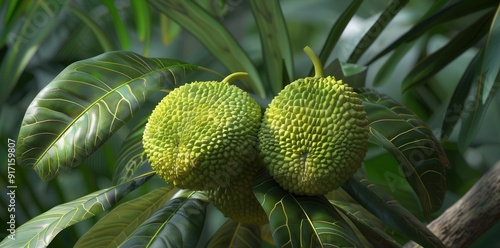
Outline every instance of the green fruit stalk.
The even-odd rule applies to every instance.
[[[368,130],[368,123],[362,102],[350,86],[330,76],[324,78],[320,63],[310,49],[306,51],[315,65],[316,76],[297,80],[288,85],[273,99],[265,113],[259,135],[260,148],[264,163],[273,177],[285,190],[300,195],[321,195],[338,188],[355,173],[361,165],[367,150]]]
[[[212,185],[216,177],[221,174],[229,174],[234,171],[239,171],[253,161],[256,156],[258,143],[257,134],[260,125],[261,113],[261,108],[247,93],[233,85],[228,84],[230,80],[243,73],[233,73],[220,82],[213,81],[205,82],[195,82],[187,84],[173,90],[159,103],[150,116],[143,135],[143,143],[146,155],[154,171],[165,180],[178,188],[196,190],[205,190],[207,185]]]

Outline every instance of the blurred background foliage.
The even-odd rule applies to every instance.
[[[466,98],[463,112],[450,113],[449,104],[454,92],[458,88],[461,78],[468,66],[488,40],[481,36],[462,52],[457,52],[465,40],[453,40],[485,13],[486,9],[442,22],[417,35],[413,41],[406,42],[393,51],[373,61],[373,57],[435,10],[460,1],[410,1],[382,31],[380,35],[362,56],[354,59],[351,54],[356,44],[388,5],[388,0],[363,1],[343,32],[326,65],[336,59],[367,66],[366,85],[392,97],[412,110],[427,123],[438,138],[446,131],[447,118],[457,120],[458,124],[449,135],[442,136],[442,143],[452,167],[447,171],[447,192],[444,206],[434,217],[458,200],[500,157],[500,98],[495,92],[499,81],[498,75],[484,110],[484,116],[470,142],[464,143],[459,131],[464,119],[477,111],[473,97]],[[2,82],[0,86],[0,123],[1,157],[6,158],[8,138],[16,139],[24,113],[36,94],[70,63],[113,50],[128,50],[150,57],[172,58],[203,66],[225,74],[230,73],[194,36],[144,1],[126,0],[58,0],[51,1],[45,16],[36,16],[31,21],[37,21],[36,30],[24,30],[24,36],[17,35],[30,13],[30,7],[45,1],[2,1],[0,3],[0,50]],[[137,123],[133,121],[119,131],[81,166],[47,183],[41,181],[34,170],[16,167],[17,201],[17,226],[57,205],[112,185],[111,180],[121,144]],[[302,48],[308,46],[319,53],[332,26],[350,5],[352,1],[310,0],[286,0],[281,3],[291,42],[296,78],[307,76],[312,68]],[[197,2],[216,16],[238,41],[260,71],[264,66],[258,30],[247,1],[241,0],[214,1],[198,0]],[[366,158],[365,168],[369,178],[397,198],[403,206],[411,210],[420,206],[400,171],[394,158],[382,149],[371,149]],[[446,59],[424,61],[439,69],[413,87],[403,88],[409,82],[408,76],[419,62],[448,44],[452,45],[449,53],[440,54]],[[63,231],[52,243],[53,247],[66,247],[74,242],[101,217],[96,216]],[[496,236],[500,231],[498,224],[474,243],[473,247],[500,246],[500,242]],[[162,183],[156,177],[125,198],[130,199],[149,191]],[[1,209],[7,209],[5,177],[7,172],[3,166],[0,172]],[[0,240],[5,237],[7,211],[0,211]],[[147,115],[162,96],[152,98],[140,114]],[[498,38],[490,41],[497,43],[490,52],[500,57]],[[208,216],[207,222],[218,225],[216,216]],[[476,1],[491,5],[492,1]],[[413,213],[422,212],[418,208]]]

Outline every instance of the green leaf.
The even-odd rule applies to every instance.
[[[402,45],[396,48],[393,53],[378,71],[373,81],[373,85],[376,86],[380,86],[388,82],[390,77],[394,71],[398,68],[398,64],[401,63],[402,58],[406,55],[411,48],[413,48],[413,44],[416,42],[410,42]]]
[[[212,237],[207,246],[208,248],[231,247],[237,248],[244,247],[252,248],[257,247],[261,247],[261,235],[259,226],[251,224],[239,223],[233,220],[229,219],[224,225],[222,225]]]
[[[358,204],[343,201],[333,200],[329,200],[334,206],[348,217],[356,226],[361,232],[368,241],[375,247],[402,247],[394,239],[383,231],[383,227],[379,227],[372,218],[376,217],[369,216],[363,213],[364,209]]]
[[[500,4],[499,4],[494,15],[488,34],[486,42],[484,49],[484,54],[481,67],[480,80],[479,84],[481,85],[482,91],[482,104],[485,104],[489,96],[494,84],[496,78],[499,73],[500,65],[500,20],[499,16],[500,10]]]
[[[385,192],[367,180],[357,175],[347,181],[342,187],[342,188],[366,209],[379,218],[385,223],[393,227],[407,237],[415,241],[425,247],[444,247],[440,240],[432,232],[407,210],[400,205],[396,200],[391,197]]]
[[[86,233],[78,240],[74,247],[116,247],[123,242],[144,222],[163,206],[172,196],[173,186],[169,185],[157,189],[133,200],[124,203],[118,206],[102,218]]]
[[[65,69],[37,95],[28,108],[23,120],[19,135],[17,150],[18,163],[23,166],[33,167],[43,180],[50,180],[61,172],[77,166],[82,160],[90,155],[130,119],[139,108],[144,104],[148,97],[162,89],[171,90],[181,84],[181,78],[198,67],[171,59],[154,59],[146,58],[131,52],[118,51],[103,54],[99,56],[74,63]]]
[[[488,27],[487,22],[488,24],[491,18],[491,14],[487,14],[462,31],[451,40],[443,47],[421,60],[410,72],[403,81],[402,86],[402,91],[405,91],[414,86],[427,80],[449,64],[456,58],[475,44],[487,33]]]
[[[118,50],[118,48],[114,47],[112,40],[111,42],[111,37],[101,28],[97,22],[93,20],[91,16],[90,16],[83,10],[74,2],[69,3],[69,7],[73,14],[77,17],[90,28],[98,40],[104,52],[109,52],[114,50]]]
[[[160,11],[169,17],[196,37],[213,55],[217,59],[228,69],[233,72],[248,72],[250,84],[245,86],[252,88],[250,89],[262,98],[266,98],[266,93],[258,72],[246,53],[223,25],[219,22],[208,12],[193,1],[175,0],[150,0],[149,2]]]
[[[180,33],[181,29],[179,25],[172,21],[165,15],[161,13],[160,14],[160,28],[162,40],[162,44],[167,45]]]
[[[339,17],[330,31],[320,53],[319,57],[321,64],[325,64],[329,57],[332,51],[335,47],[341,35],[345,29],[347,25],[351,20],[354,15],[363,1],[358,0],[354,0],[342,13],[340,17]],[[313,75],[314,69],[313,67],[310,71],[309,75]]]
[[[20,76],[35,53],[38,49],[40,45],[53,30],[58,22],[58,14],[63,8],[66,0],[55,1],[41,0],[37,0],[31,5],[29,10],[22,20],[18,22],[18,27],[7,35],[11,43],[0,65],[0,76],[4,85],[0,94],[0,107],[4,103],[7,98],[14,88]]]
[[[254,17],[259,31],[262,48],[263,56],[266,68],[268,80],[274,95],[276,95],[284,86],[284,81],[283,74],[288,71],[288,78],[294,78],[293,73],[293,60],[287,27],[282,12],[279,1],[264,1],[252,0],[251,2],[252,12]],[[285,68],[282,67],[284,63]]]
[[[130,50],[131,44],[127,29],[124,22],[121,18],[119,12],[124,11],[122,10],[118,10],[114,2],[114,0],[100,0],[101,4],[102,2],[104,6],[106,6],[113,20],[114,27],[117,33],[119,41],[120,41],[122,51],[123,50]]]
[[[352,64],[340,61],[339,59],[335,59],[333,62],[328,65],[325,69],[325,74],[334,76],[337,80],[341,80],[345,83],[349,84],[352,87],[359,88],[365,86],[367,71],[367,67],[355,64]]]
[[[185,191],[180,191],[177,195],[172,198],[168,203],[155,213],[136,230],[120,247],[196,247],[203,228],[207,206],[206,197],[199,192]]]
[[[448,139],[456,124],[460,119],[475,112],[476,112],[472,104],[474,101],[474,94],[471,94],[471,88],[477,88],[479,78],[481,58],[485,51],[481,49],[471,61],[461,78],[457,86],[456,86],[446,110],[442,125],[441,137],[442,141]],[[467,143],[462,146],[466,147],[471,143]]]
[[[412,26],[413,27],[386,48],[374,56],[367,64],[369,65],[383,56],[401,45],[412,41],[422,36],[426,32],[437,25],[460,18],[478,11],[487,9],[497,5],[499,1],[493,0],[486,1],[459,1],[440,10],[429,16],[426,14],[428,17]],[[430,9],[435,9],[435,4]]]
[[[333,207],[324,196],[316,196],[312,197],[298,196],[289,193],[280,187],[267,173],[262,173],[255,181],[253,190],[255,195],[269,217],[271,230],[277,247],[323,247],[327,246],[348,247],[361,247],[361,244],[354,232]]]
[[[121,147],[114,167],[114,171],[112,179],[114,185],[119,184],[125,181],[134,176],[135,173],[143,166],[148,163],[146,155],[144,152],[142,141],[143,133],[149,116],[148,116],[138,123],[124,141],[122,147]]]
[[[147,1],[139,0],[131,0],[133,10],[136,24],[139,41],[144,42],[144,46],[145,46],[143,55],[148,56],[151,44],[152,29],[151,14]]]
[[[383,147],[396,158],[407,180],[417,195],[421,203],[425,215],[427,216],[431,213],[439,210],[443,202],[445,191],[445,168],[450,164],[443,149],[438,141],[434,137],[432,132],[415,114],[405,107],[396,102],[387,96],[368,89],[359,89],[359,96],[362,98],[369,123],[370,133],[369,141],[375,144]]]
[[[122,184],[98,191],[75,200],[59,205],[36,217],[30,220],[16,229],[16,235],[15,240],[7,238],[0,243],[0,247],[6,248],[11,247],[15,248],[24,247],[46,247],[54,238],[59,232],[72,225],[103,212],[109,209],[130,192],[142,185],[152,177],[155,173],[147,173],[128,181]]]
[[[407,4],[409,0],[401,0],[399,1],[392,1],[387,8],[383,11],[379,17],[358,43],[351,54],[347,62],[350,63],[355,64],[359,59],[366,51],[378,37],[389,23],[403,7]]]

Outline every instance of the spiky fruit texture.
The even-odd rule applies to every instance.
[[[239,166],[251,163],[256,156],[258,143],[257,134],[260,125],[261,113],[261,108],[247,93],[233,85],[213,81],[209,82],[194,82],[175,89],[166,96],[157,106],[152,113],[145,128],[143,139],[143,145],[149,161],[154,171],[161,177],[168,182],[179,188],[195,190],[204,190],[218,175],[237,170]]]
[[[267,223],[268,219],[266,214],[258,201],[252,191],[253,185],[253,181],[257,173],[263,168],[262,164],[258,163],[257,160],[249,166],[235,173],[232,177],[233,180],[224,183],[213,189],[207,191],[209,201],[227,217],[241,223],[247,223],[261,225]]]
[[[338,188],[355,173],[361,165],[367,149],[368,131],[368,121],[361,101],[351,87],[332,77],[316,77],[296,80],[287,86],[273,99],[265,113],[259,134],[259,138],[263,160],[272,176],[282,187],[290,192],[300,195],[321,195]]]

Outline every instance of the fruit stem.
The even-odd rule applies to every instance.
[[[316,53],[308,46],[305,46],[303,50],[309,58],[313,64],[315,71],[315,76],[313,77],[323,77],[324,75],[323,65],[322,65],[320,60]]]
[[[229,83],[235,80],[240,79],[246,78],[248,75],[248,73],[244,72],[236,72],[227,76],[223,79],[221,83]]]

